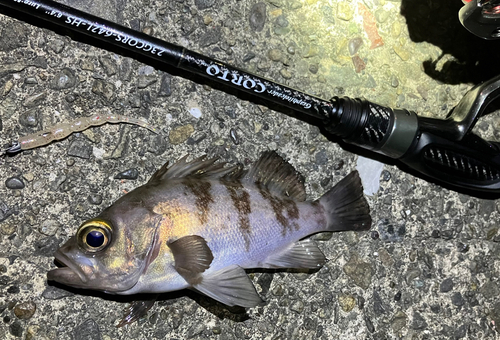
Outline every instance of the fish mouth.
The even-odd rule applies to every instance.
[[[87,283],[88,280],[84,273],[82,269],[63,253],[58,249],[54,255],[55,259],[62,267],[50,270],[47,274],[47,279],[50,281],[55,281],[73,286],[79,285],[79,280],[83,284]]]

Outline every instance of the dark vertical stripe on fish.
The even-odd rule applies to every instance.
[[[300,215],[299,210],[297,206],[295,201],[291,199],[283,199],[283,203],[285,210],[286,208],[287,215],[289,219],[295,220],[299,219]],[[294,226],[297,231],[300,227],[298,223],[293,223],[293,227]]]
[[[273,195],[264,187],[259,183],[257,183],[257,187],[262,197],[269,202],[274,212],[275,216],[277,220],[283,227],[282,231],[282,235],[285,236],[288,230],[289,232],[292,226],[289,219],[293,219],[295,220],[299,218],[299,211],[295,201],[288,199],[281,199]],[[284,214],[284,210],[286,210],[288,216],[286,217]],[[298,229],[298,225],[294,223],[296,229]]]
[[[221,182],[225,185],[230,195],[232,201],[235,208],[238,213],[239,227],[245,242],[245,246],[247,251],[249,251],[250,244],[250,240],[251,228],[249,215],[251,212],[250,195],[245,189],[243,185],[238,181],[230,182],[222,180]]]
[[[205,224],[207,222],[209,210],[209,205],[214,202],[213,198],[210,191],[211,187],[211,183],[208,181],[199,180],[186,178],[182,183],[195,195],[196,199],[195,203],[197,207],[198,211],[198,217],[201,224]]]
[[[315,201],[311,202],[311,206],[314,210],[314,215],[316,223],[317,221],[318,226],[323,227],[321,228],[326,229],[327,225],[327,222],[324,208],[323,207],[318,200]]]

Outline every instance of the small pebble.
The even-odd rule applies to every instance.
[[[280,73],[282,77],[286,79],[290,79],[292,78],[292,74],[291,73],[288,69],[284,68],[280,70]]]
[[[43,339],[43,337],[36,336],[38,332],[39,334],[40,328],[38,325],[29,325],[26,330],[26,333],[25,340],[30,340]]]
[[[338,18],[345,21],[350,21],[353,17],[354,11],[352,7],[351,6],[350,2],[339,2],[337,6],[337,18]]]
[[[391,321],[391,326],[394,332],[396,333],[406,326],[407,320],[407,316],[404,312],[400,311],[398,311],[394,316],[392,320]]]
[[[26,181],[31,182],[34,180],[34,174],[30,172],[29,172],[25,174],[24,173],[23,177]]]
[[[453,230],[445,230],[441,232],[441,237],[446,240],[449,240],[453,238],[454,236]]]
[[[147,26],[141,31],[144,33],[148,35],[153,35],[154,31],[153,27],[149,26]]]
[[[139,171],[135,168],[131,168],[131,169],[126,170],[115,175],[114,178],[115,179],[128,179],[133,180],[137,179],[139,175]]]
[[[467,244],[461,243],[463,242],[458,242],[457,244],[457,248],[459,252],[464,253],[468,252],[469,250],[469,245]]]
[[[338,299],[341,307],[344,312],[349,312],[355,307],[356,303],[356,301],[354,297],[350,295],[340,295]]]
[[[240,140],[238,135],[235,129],[232,128],[230,131],[230,135],[232,140],[235,145],[239,145],[240,144]]]
[[[391,77],[391,85],[393,88],[397,88],[399,85],[399,81],[397,77],[393,75]]]
[[[363,42],[362,38],[360,37],[355,37],[357,38],[350,39],[348,43],[348,47],[350,55],[353,56],[357,53],[360,47],[362,46]]]
[[[375,17],[377,21],[377,22],[382,23],[386,22],[390,15],[390,12],[386,11],[382,9],[377,9],[379,10],[375,11]]]
[[[243,62],[248,62],[257,56],[256,55],[256,54],[252,52],[248,52],[243,58]]]
[[[14,286],[10,286],[7,290],[7,293],[12,294],[18,294],[20,292],[20,288],[18,286],[12,285]]]
[[[16,337],[22,337],[23,332],[23,328],[20,322],[18,321],[16,321],[9,326],[9,330],[11,334],[12,335]]]
[[[275,23],[276,26],[284,28],[289,26],[289,22],[284,15],[281,15],[276,18]]]
[[[163,97],[168,97],[171,95],[172,91],[171,87],[172,85],[172,77],[171,75],[167,73],[163,73],[162,77],[161,78],[160,87],[158,92],[158,96]]]
[[[139,89],[143,89],[155,83],[156,83],[157,80],[155,75],[146,75],[142,74],[144,75],[139,75],[137,79],[137,86]]]
[[[404,61],[408,61],[411,56],[411,53],[401,45],[400,45],[397,44],[393,46],[393,49],[398,56]]]
[[[310,44],[312,45],[308,45],[304,50],[303,57],[306,58],[311,58],[316,56],[319,52],[319,47],[316,45]]]
[[[26,186],[25,185],[21,178],[15,177],[10,177],[5,181],[5,185],[8,189],[12,189],[14,190],[18,189],[22,189]]]
[[[456,292],[458,293],[453,294],[451,298],[451,300],[452,304],[458,307],[460,307],[464,305],[465,303],[465,301],[461,293],[460,292]]]
[[[367,328],[370,333],[374,333],[375,329],[375,328],[371,320],[366,316],[365,317],[365,323]]]
[[[440,236],[440,231],[436,229],[432,231],[431,236],[433,238],[439,238]]]
[[[177,127],[172,129],[169,134],[169,140],[171,144],[176,145],[180,144],[187,140],[193,133],[195,131],[193,125],[189,124],[186,125]]]
[[[59,222],[55,220],[46,220],[44,221],[43,221],[39,228],[40,233],[49,236],[55,235],[60,226]]]
[[[105,72],[108,77],[113,75],[117,73],[118,66],[117,65],[116,61],[108,56],[99,56],[98,60]]]
[[[69,146],[67,151],[67,155],[77,157],[84,159],[89,159],[92,154],[92,146],[88,143],[86,139],[80,138],[75,138]]]
[[[102,202],[102,196],[98,194],[90,194],[87,199],[90,204],[96,205],[100,205]]]
[[[24,126],[26,127],[33,128],[37,127],[39,123],[39,116],[37,111],[35,110],[30,110],[21,114],[19,117],[19,123]]]
[[[68,89],[75,86],[77,84],[78,80],[78,79],[75,74],[74,71],[68,68],[64,68],[59,72],[57,73],[52,81],[52,87],[57,90]]]
[[[444,280],[443,280],[440,285],[440,292],[448,292],[452,290],[454,285],[452,278],[448,278]]]
[[[189,109],[189,113],[194,117],[198,119],[201,118],[202,114],[202,110],[201,112],[200,108],[196,107],[193,107]]]
[[[34,314],[36,310],[36,305],[35,303],[31,301],[27,301],[16,305],[14,309],[14,313],[16,317],[22,320],[26,320],[31,318]]]
[[[365,63],[358,55],[355,55],[351,57],[355,70],[356,73],[359,73],[366,68],[366,64]],[[371,86],[370,86],[368,87],[373,87]]]
[[[29,77],[24,80],[24,82],[25,84],[30,85],[37,84],[38,82],[36,78],[32,77]]]
[[[252,7],[250,11],[249,20],[250,27],[253,31],[258,32],[262,31],[266,22],[267,18],[266,13],[266,4],[262,2],[255,4]]]
[[[342,169],[344,165],[344,161],[342,160],[338,160],[333,163],[333,169],[337,171]]]
[[[268,51],[268,57],[273,61],[280,61],[282,57],[280,49],[272,49]]]
[[[391,173],[387,170],[383,170],[381,176],[382,174],[382,176],[381,180],[387,182],[391,179]]]
[[[395,295],[394,297],[394,301],[398,302],[399,300],[400,302],[402,294],[401,291],[398,291]]]
[[[49,48],[55,53],[58,54],[62,52],[64,48],[65,44],[63,40],[57,39],[53,40],[48,43]]]
[[[76,340],[99,339],[102,338],[99,325],[93,319],[89,318],[77,326],[73,330],[73,339]]]
[[[298,300],[290,306],[290,309],[295,312],[300,313],[302,312],[304,308],[304,303],[300,300]]]
[[[327,177],[323,179],[322,179],[320,183],[321,186],[325,189],[327,189],[332,179],[331,177]]]

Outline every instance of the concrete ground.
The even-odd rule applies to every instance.
[[[148,315],[130,326],[115,328],[129,299],[47,283],[46,272],[55,267],[52,254],[87,219],[93,217],[128,191],[145,183],[165,161],[174,161],[186,154],[220,156],[222,160],[249,165],[265,150],[276,150],[304,175],[309,199],[317,198],[356,167],[358,156],[326,138],[317,127],[218,88],[173,69],[160,70],[53,31],[22,14],[15,14],[0,6],[0,142],[3,147],[19,137],[64,122],[106,111],[144,119],[162,130],[158,136],[143,128],[125,124],[103,125],[0,161],[0,338],[9,339],[496,339],[500,330],[500,234],[498,225],[500,206],[496,200],[479,198],[440,187],[386,164],[380,176],[380,188],[368,199],[374,224],[370,232],[347,232],[314,236],[329,260],[317,273],[253,271],[250,276],[267,305],[247,310],[228,308],[196,293],[184,291],[162,295]],[[473,85],[498,74],[494,42],[486,42],[472,36],[457,21],[461,1],[313,0],[224,0],[129,0],[66,0],[62,2],[300,90],[326,99],[336,96],[362,97],[386,106],[406,108],[425,116],[443,118]],[[499,117],[492,115],[479,121],[476,132],[488,139],[499,139]]]

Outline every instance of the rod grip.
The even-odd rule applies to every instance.
[[[487,141],[473,133],[469,133],[459,141],[447,139],[424,130],[419,132],[419,137],[408,151],[400,160],[408,166],[422,173],[439,181],[470,190],[500,193],[500,143]]]

